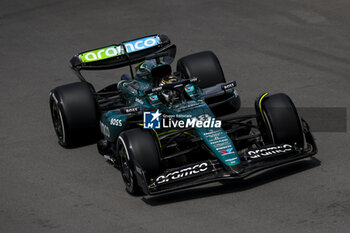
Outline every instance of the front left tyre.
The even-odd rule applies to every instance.
[[[98,124],[98,111],[92,88],[88,83],[78,82],[57,87],[50,92],[50,98],[49,102],[54,129],[58,138],[58,143],[64,147],[73,147],[95,142],[99,135]]]

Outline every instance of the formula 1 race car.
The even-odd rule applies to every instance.
[[[177,69],[174,73],[170,65],[175,56],[176,48],[165,35],[151,35],[122,43],[84,52],[74,56],[71,60],[71,66],[81,81],[57,87],[50,92],[50,106],[54,127],[60,144],[65,147],[74,147],[90,143],[97,142],[99,152],[115,165],[120,170],[128,192],[132,194],[141,193],[152,195],[225,179],[241,179],[258,171],[309,157],[317,153],[317,146],[306,122],[300,118],[292,101],[286,94],[262,94],[255,100],[255,114],[247,115],[232,114],[240,109],[240,98],[236,90],[236,81],[227,82],[218,59],[213,52],[205,51],[183,57],[177,61]],[[121,80],[98,91],[81,74],[81,70],[98,70],[119,68],[130,65],[130,75],[122,75]],[[133,64],[136,71],[134,75]]]

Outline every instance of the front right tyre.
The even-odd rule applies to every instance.
[[[92,88],[88,83],[78,82],[56,87],[50,93],[50,98],[49,102],[54,129],[58,138],[58,143],[64,147],[73,147],[95,142],[99,135],[98,122],[99,116],[96,102],[94,97]]]
[[[177,71],[183,74],[186,79],[197,77],[199,81],[198,85],[204,92],[207,104],[214,104],[210,107],[215,116],[218,117],[224,115],[233,113],[239,110],[241,103],[240,98],[236,91],[230,94],[225,92],[225,94],[220,96],[211,96],[210,92],[211,93],[215,93],[222,90],[220,85],[226,83],[226,80],[220,63],[217,57],[212,51],[208,51],[201,52],[185,56],[178,60],[177,65]],[[215,104],[222,102],[221,104]]]
[[[258,117],[258,123],[260,127],[265,133],[264,139],[265,143],[270,144],[281,144],[285,143],[296,146],[300,147],[300,148],[304,147],[304,136],[302,127],[300,119],[297,110],[289,96],[283,93],[276,94],[272,95],[265,93],[258,98],[255,103],[255,106]]]

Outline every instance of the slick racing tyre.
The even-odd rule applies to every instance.
[[[142,174],[148,177],[153,174],[158,174],[160,169],[160,162],[159,147],[158,142],[151,130],[144,130],[140,128],[137,128],[123,131],[118,138],[117,142],[118,158],[120,164],[120,168],[123,180],[125,184],[127,192],[133,195],[141,194],[140,184],[143,182],[143,178]]]
[[[285,143],[303,148],[304,144],[304,137],[301,122],[296,109],[291,99],[287,95],[282,93],[271,95],[265,94],[260,96],[256,101],[255,106],[258,117],[258,122],[261,129],[267,133],[264,139],[265,144],[281,144]]]
[[[50,92],[50,109],[55,131],[57,135],[59,144],[65,147],[73,147],[95,142],[99,135],[98,124],[98,115],[97,106],[90,85],[82,82],[78,82],[57,87]]]
[[[201,52],[186,56],[178,60],[177,65],[177,71],[183,74],[187,79],[190,78],[195,77],[199,78],[199,82],[198,86],[206,93],[210,96],[210,93],[213,92],[221,91],[221,85],[217,86],[215,85],[226,83],[226,82],[222,68],[218,59],[214,53],[210,51]],[[208,104],[213,104],[216,106],[214,107],[210,107],[216,117],[236,112],[240,107],[241,104],[239,96],[236,92],[231,94],[227,94],[210,98],[205,97]],[[216,102],[224,102],[221,104],[215,105]],[[230,98],[231,96],[231,99],[227,101],[223,101]]]
[[[198,86],[203,89],[209,87],[214,86],[219,83],[224,83],[226,82],[222,68],[218,59],[214,53],[210,51],[205,51],[193,54],[183,57],[177,61],[177,71],[183,74],[187,78],[197,77],[200,81]]]

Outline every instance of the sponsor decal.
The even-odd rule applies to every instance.
[[[183,84],[178,84],[174,86],[174,88],[178,88],[183,87]]]
[[[231,89],[229,88],[234,88],[236,85],[236,81],[231,81],[233,82],[230,82],[226,84],[225,83],[222,87],[223,90]]]
[[[234,165],[238,163],[239,163],[238,158],[229,158],[231,159],[226,159],[225,162],[231,164],[229,165]]]
[[[196,164],[196,165],[185,168],[167,173],[159,176],[155,179],[155,183],[156,185],[160,184],[164,184],[168,182],[183,178],[188,177],[193,175],[202,173],[208,170],[209,164],[206,162],[202,162],[204,163]]]
[[[105,48],[93,50],[85,53],[80,54],[80,57],[83,62],[90,62],[107,59],[108,58],[119,56],[125,54],[125,53],[124,49],[122,45],[119,45],[115,46],[110,46]],[[158,36],[150,36],[152,37],[147,37],[136,40],[125,42],[124,45],[128,53],[136,52],[142,50],[158,45],[161,43]]]
[[[154,92],[158,92],[162,90],[162,89],[161,85],[160,87],[152,88],[151,91]]]
[[[110,121],[110,125],[117,126],[119,127],[122,126],[122,120],[120,119],[112,118]]]
[[[94,50],[86,53],[81,54],[80,57],[83,62],[89,62],[106,59],[112,57],[118,56],[124,54],[124,52],[122,46],[111,46],[101,49]]]
[[[148,97],[150,98],[152,102],[157,101],[158,101],[158,96],[156,95],[152,95]]]
[[[229,148],[225,150],[221,150],[218,152],[225,154],[230,153],[233,149],[234,148]]]
[[[136,97],[135,100],[136,102],[142,105],[143,103],[144,105],[144,101]]]
[[[185,90],[189,92],[192,92],[194,89],[193,85],[191,85],[186,87],[185,86]]]
[[[146,129],[160,129],[161,125],[161,114],[158,109],[156,112],[144,112],[143,115],[143,128]]]
[[[289,152],[293,150],[293,148],[291,145],[287,144],[282,144],[284,145],[273,146],[260,149],[252,150],[247,151],[248,159],[255,159],[263,157],[266,157],[274,155],[278,155],[284,153]]]
[[[151,103],[152,104],[159,104],[160,102],[158,96],[156,94],[152,94],[150,95],[149,96],[149,100]]]
[[[100,120],[100,129],[103,135],[108,136],[106,137],[110,137],[110,132],[108,126],[107,126],[102,122]]]
[[[218,144],[215,146],[218,146],[225,145],[228,140],[227,138],[223,139],[219,138],[220,139],[216,138],[213,140],[217,140],[211,143],[214,144]]]
[[[158,36],[152,36],[150,37],[143,38],[136,40],[131,41],[124,43],[124,44],[128,53],[134,52],[146,49],[157,45],[160,44],[160,41]]]
[[[134,107],[128,107],[121,109],[123,113],[131,113],[138,112],[140,109],[140,107],[136,106]]]
[[[192,83],[194,83],[198,81],[198,79],[196,78],[191,78],[190,81]]]
[[[235,162],[236,159],[237,161],[237,158],[229,158],[231,159],[226,159],[225,162]]]
[[[192,97],[195,93],[196,94],[194,85],[190,84],[189,84],[185,86],[185,90],[188,95]]]

